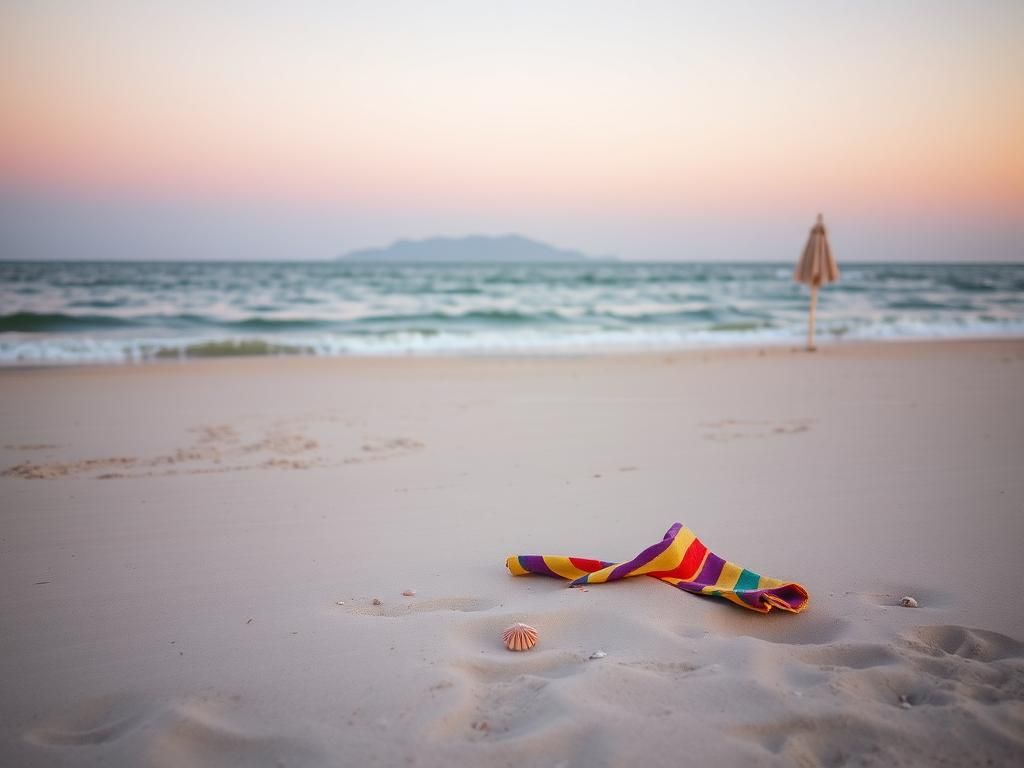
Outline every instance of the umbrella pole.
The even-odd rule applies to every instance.
[[[807,351],[815,351],[814,341],[815,317],[818,290],[819,286],[815,283],[812,287],[811,300],[808,323]]]

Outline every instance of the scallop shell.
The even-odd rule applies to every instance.
[[[528,625],[521,623],[516,623],[505,630],[503,634],[503,639],[507,648],[512,651],[526,651],[532,649],[536,644],[538,640],[538,633],[536,629]]]

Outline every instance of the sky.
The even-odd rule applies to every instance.
[[[519,233],[563,247],[632,260],[789,260],[797,257],[816,214],[822,211],[841,260],[1024,260],[1024,2],[659,2],[425,2],[295,0],[291,3],[113,0],[0,0],[0,258],[320,259],[410,236]]]

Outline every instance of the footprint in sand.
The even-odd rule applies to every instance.
[[[157,707],[155,698],[140,695],[105,696],[85,703],[68,711],[48,724],[36,727],[24,734],[26,741],[35,745],[53,747],[93,746],[117,740],[126,734],[138,728],[152,718]]]
[[[163,476],[217,474],[262,469],[287,470],[302,470],[393,459],[423,448],[422,443],[406,437],[376,439],[363,444],[357,454],[334,457],[308,431],[314,424],[303,424],[293,420],[286,422],[275,422],[267,426],[246,431],[230,424],[200,425],[187,430],[193,437],[189,444],[170,453],[137,457],[107,457],[68,461],[37,462],[31,460],[6,468],[0,475],[28,479],[45,479],[89,475],[96,479],[116,479]]]
[[[949,656],[989,663],[1005,660],[1024,660],[1024,643],[995,632],[952,625],[919,627],[904,635],[903,641],[906,647],[931,657]]]
[[[384,438],[366,442],[361,447],[361,454],[354,456],[349,456],[341,461],[345,464],[353,464],[390,459],[416,451],[424,447],[421,442],[408,438]]]
[[[39,463],[29,461],[20,463],[0,472],[0,476],[15,477],[26,479],[53,479],[75,475],[100,473],[96,477],[103,477],[110,476],[110,470],[127,471],[139,465],[140,460],[132,457],[112,457],[99,459],[90,459],[74,462],[61,462]]]
[[[908,709],[915,707],[954,707],[973,708],[1012,703],[1019,709],[1024,703],[1024,644],[998,633],[958,626],[927,626],[914,629],[904,634],[891,645],[835,647],[822,650],[816,660],[830,662],[836,669],[830,684],[836,689],[873,699],[881,706]],[[1020,744],[1024,749],[1024,730]],[[1024,716],[1018,718],[1024,726]]]
[[[781,420],[749,420],[727,419],[711,422],[706,422],[699,425],[706,430],[703,435],[705,439],[720,442],[727,442],[752,438],[759,439],[799,434],[810,430],[816,420],[809,418],[793,418]]]
[[[749,636],[772,643],[791,645],[802,645],[828,643],[843,636],[850,624],[848,620],[835,616],[831,616],[821,610],[801,614],[798,621],[794,622],[791,615],[774,612],[768,615],[763,615],[732,606],[722,606],[723,610],[715,611],[710,618],[712,629],[729,635]]]
[[[267,724],[253,720],[241,709],[239,697],[199,696],[162,702],[155,697],[123,695],[105,697],[76,706],[49,724],[34,728],[23,735],[27,742],[40,747],[72,749],[87,747],[101,748],[114,742],[127,742],[118,753],[123,761],[125,753],[135,755],[138,763],[158,767],[223,764],[253,766],[316,765],[329,764],[327,756],[298,741],[273,735]],[[102,754],[90,750],[88,759],[102,761]],[[67,758],[73,762],[86,759],[85,755]]]
[[[585,671],[587,661],[582,655],[567,651],[535,651],[525,654],[509,654],[507,659],[483,659],[468,661],[455,667],[456,676],[465,680],[464,694],[456,707],[439,718],[429,735],[442,742],[460,738],[468,741],[505,741],[529,735],[539,728],[551,727],[556,722],[572,716],[572,704],[563,684],[564,680]]]
[[[204,698],[194,698],[167,710],[155,724],[148,746],[148,763],[159,768],[175,768],[179,766],[223,764],[275,768],[287,765],[323,765],[332,763],[330,757],[308,744],[297,740],[273,735],[265,723],[249,721],[233,702]]]
[[[188,430],[197,435],[197,443],[202,444],[232,444],[240,442],[240,438],[235,428],[228,424],[218,424],[214,425],[202,425]]]
[[[889,643],[847,643],[803,648],[790,655],[782,648],[769,656],[796,697],[779,711],[788,713],[781,718],[765,717],[761,723],[726,728],[731,733],[751,740],[786,763],[831,764],[948,764],[1001,765],[1020,764],[1024,756],[1024,644],[999,633],[959,626],[925,626],[912,629]]]
[[[866,643],[851,643],[849,644],[831,644],[811,648],[798,654],[797,658],[805,663],[830,668],[840,667],[852,669],[866,669],[896,663],[901,659],[892,648],[882,644]]]

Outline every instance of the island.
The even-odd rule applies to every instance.
[[[356,250],[341,256],[341,260],[355,262],[395,262],[418,263],[460,262],[576,262],[597,260],[577,251],[557,248],[550,245],[515,234],[497,236],[433,237],[419,240],[401,239],[387,247]],[[601,261],[611,260],[604,256]]]

